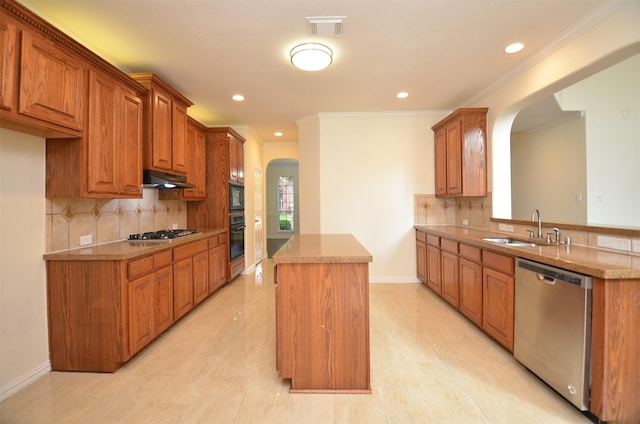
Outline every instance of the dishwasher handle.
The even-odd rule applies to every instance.
[[[551,285],[555,285],[556,281],[556,279],[549,276],[545,275],[541,273],[537,273],[537,278],[538,280],[546,283]]]

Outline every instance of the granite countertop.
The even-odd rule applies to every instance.
[[[600,278],[611,279],[640,279],[640,255],[575,245],[545,245],[539,244],[534,247],[523,247],[507,246],[482,240],[483,237],[508,237],[525,240],[527,239],[512,235],[452,225],[415,225],[416,229],[485,249],[532,260]]]
[[[43,260],[124,260],[147,255],[188,243],[208,238],[226,232],[225,228],[219,229],[198,229],[198,233],[164,242],[133,242],[126,240],[117,241],[62,251],[47,253],[43,255]]]
[[[360,243],[353,235],[347,234],[307,234],[303,235],[295,235],[274,254],[272,259],[274,264],[285,263],[363,263],[372,262],[372,256]]]

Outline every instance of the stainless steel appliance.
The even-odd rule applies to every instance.
[[[590,372],[592,279],[588,276],[523,259],[518,259],[516,270],[515,295],[514,357],[582,411],[588,410],[590,387]]]
[[[230,211],[237,211],[244,210],[244,186],[240,184],[230,183],[229,186],[229,195]]]
[[[172,230],[162,230],[129,235],[128,242],[167,242],[177,238],[183,237],[197,233],[197,231],[192,229],[176,229]]]
[[[244,254],[244,234],[246,226],[243,212],[230,213],[230,241],[229,245],[230,259],[232,261],[238,258]]]

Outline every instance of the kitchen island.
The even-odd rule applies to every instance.
[[[276,367],[280,377],[291,379],[291,392],[308,393],[370,393],[369,288],[368,263],[372,261],[372,256],[352,235],[295,235],[273,256],[276,291]]]

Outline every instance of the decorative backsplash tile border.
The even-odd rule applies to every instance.
[[[81,247],[80,242],[81,237],[91,235],[93,245],[126,239],[131,234],[172,228],[174,223],[179,228],[186,228],[186,202],[175,200],[159,200],[159,190],[144,188],[142,199],[94,199],[66,198],[46,199],[46,246],[47,252],[59,251]]]

